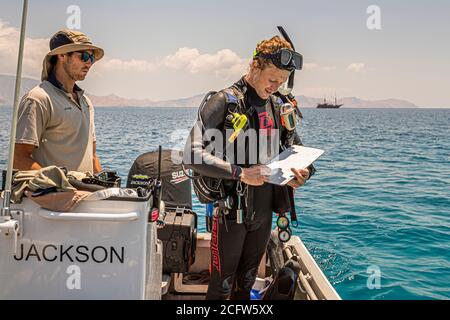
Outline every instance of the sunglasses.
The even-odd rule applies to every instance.
[[[255,57],[260,57],[271,60],[275,66],[281,69],[290,70],[290,71],[295,70],[301,70],[303,66],[303,57],[301,54],[289,49],[283,48],[276,52],[271,54],[260,53],[256,53]]]
[[[81,52],[76,52],[79,53],[81,55],[80,58],[84,63],[88,62],[90,59],[90,61],[92,65],[95,61],[95,57],[94,54],[90,54],[89,52],[85,51]]]

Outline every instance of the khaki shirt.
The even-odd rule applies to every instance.
[[[92,104],[82,90],[76,92],[79,99],[79,104],[73,99],[72,95],[54,86],[49,81],[44,81],[23,97],[19,106],[16,143],[33,145],[37,147],[32,154],[32,158],[43,167],[54,165],[66,168],[70,171],[93,172],[93,144],[95,140],[94,111]]]

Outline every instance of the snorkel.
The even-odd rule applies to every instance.
[[[291,93],[293,89],[295,78],[295,70],[293,70],[288,80],[287,85],[283,84],[279,89],[280,94],[287,96],[287,95],[291,94]],[[291,45],[292,49],[292,50],[296,51],[294,45],[289,36],[282,26],[277,26],[278,29],[283,38]]]
[[[287,103],[292,105],[300,119],[304,118],[298,107],[295,97],[291,94],[294,86],[295,78],[295,68],[291,73],[289,77],[287,82],[280,86],[278,93],[283,96],[288,100]],[[286,105],[283,108],[281,115],[284,123],[291,123],[291,125],[287,127],[288,131],[292,132],[294,130],[297,123],[297,119],[294,120],[296,114],[292,112],[292,108]],[[295,51],[295,47],[292,41],[289,36],[285,30],[282,26],[277,26],[278,29],[283,38],[291,45],[293,51]],[[303,60],[302,63],[297,70],[301,70],[303,66]]]

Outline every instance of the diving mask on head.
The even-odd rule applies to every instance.
[[[255,57],[259,57],[263,58],[268,59],[279,69],[292,71],[297,70],[301,70],[303,66],[303,57],[301,54],[287,48],[283,48],[273,53],[263,53],[257,52]]]

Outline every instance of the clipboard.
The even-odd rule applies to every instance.
[[[292,146],[284,151],[265,165],[271,169],[271,174],[267,182],[273,184],[283,186],[296,177],[290,168],[302,169],[306,168],[319,158],[324,152],[323,150],[301,146]]]

